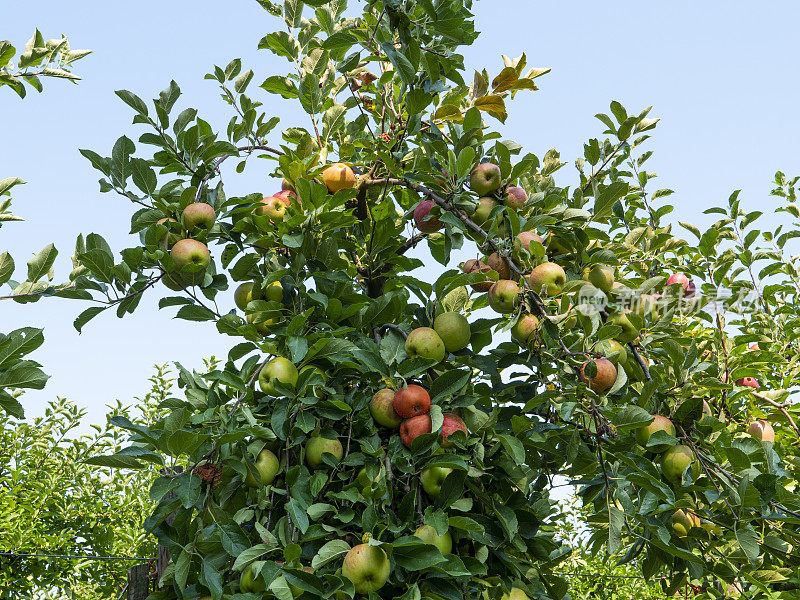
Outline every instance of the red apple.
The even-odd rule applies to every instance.
[[[681,273],[675,273],[669,277],[667,281],[667,285],[679,284],[683,287],[684,293],[684,297],[690,297],[694,295],[695,289],[695,285],[685,274]]]
[[[756,379],[752,377],[744,377],[736,380],[736,385],[748,387],[755,389],[759,389],[760,385]]]
[[[420,435],[427,433],[431,433],[432,429],[431,417],[427,414],[420,414],[404,421],[400,426],[400,436],[403,443],[409,448],[415,439]]]
[[[516,186],[509,186],[506,190],[506,194],[504,202],[506,206],[516,211],[522,210],[528,198],[527,192],[523,188]]]
[[[428,413],[431,405],[431,400],[427,391],[419,385],[411,384],[405,388],[401,388],[395,392],[392,402],[392,406],[397,415],[403,418],[410,418]]]
[[[475,259],[470,259],[465,262],[462,267],[463,272],[468,273],[486,273],[492,269],[489,266],[483,262]],[[473,289],[478,292],[488,292],[494,283],[491,279],[487,278],[485,282],[481,282],[470,284]]]
[[[466,434],[468,433],[467,428],[463,420],[459,416],[454,413],[443,413],[443,424],[441,430],[441,435],[443,436],[444,440],[442,444],[443,447],[448,447],[452,445],[452,443],[448,441],[448,436],[456,431],[462,431]]]
[[[492,163],[483,163],[476,166],[472,171],[470,175],[470,188],[481,197],[494,192],[499,189],[501,185],[501,172],[500,167]]]
[[[775,433],[773,428],[769,422],[765,420],[756,420],[758,421],[751,422],[748,429],[748,433],[753,437],[762,441],[769,442],[775,442]]]
[[[424,200],[419,203],[414,210],[413,215],[415,225],[422,233],[432,233],[437,231],[444,227],[444,224],[438,217],[431,214],[431,210],[436,203],[431,200]]]

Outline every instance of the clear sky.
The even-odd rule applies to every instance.
[[[617,99],[633,112],[653,104],[651,115],[662,119],[649,146],[655,153],[648,166],[660,174],[657,186],[674,188],[675,220],[709,223],[701,210],[724,201],[733,189],[742,188],[745,205],[769,213],[778,203],[768,195],[774,171],[781,169],[791,175],[799,172],[797,144],[800,134],[797,117],[796,26],[800,9],[794,1],[644,3],[639,1],[546,3],[517,0],[479,0],[475,8],[481,37],[466,53],[468,67],[499,72],[502,55],[527,53],[529,65],[552,67],[552,72],[538,80],[541,92],[519,94],[510,107],[511,116],[501,131],[540,156],[554,146],[569,164],[558,179],[564,186],[575,181],[571,166],[587,138],[601,136],[603,127],[592,117]],[[256,73],[255,81],[287,71],[287,63],[255,48],[260,38],[280,25],[254,1],[146,0],[130,3],[6,0],[3,9],[3,36],[20,48],[37,26],[46,38],[67,34],[74,48],[90,48],[95,52],[75,65],[83,80],[77,87],[60,81],[45,81],[46,91],[21,101],[7,88],[0,89],[3,132],[0,144],[0,178],[17,175],[30,183],[15,189],[13,209],[27,221],[2,227],[0,249],[10,249],[19,266],[49,241],[60,250],[56,276],[66,278],[76,234],[97,232],[117,250],[137,243],[128,233],[130,209],[118,196],[98,193],[97,174],[77,151],[87,147],[107,156],[115,139],[124,133],[135,140],[145,130],[131,125],[132,111],[112,93],[122,87],[150,100],[174,78],[185,92],[177,109],[191,106],[223,133],[230,115],[213,84],[202,75],[238,56]],[[146,391],[153,364],[176,360],[188,367],[199,367],[205,355],[225,356],[232,338],[219,336],[212,326],[171,319],[171,309],[158,312],[153,294],[123,321],[108,313],[91,322],[79,337],[71,323],[83,307],[77,302],[49,299],[25,306],[0,302],[0,330],[5,331],[27,324],[45,327],[46,344],[33,355],[52,377],[44,391],[28,393],[23,400],[28,415],[41,414],[46,401],[59,394],[89,408],[90,421],[102,422],[106,403],[119,399],[127,402]],[[232,164],[227,169],[228,194],[277,190],[253,164],[244,176],[231,177]],[[296,108],[272,94],[259,94],[254,83],[249,91],[286,125],[307,124]]]

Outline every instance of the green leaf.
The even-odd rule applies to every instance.
[[[83,327],[92,319],[108,308],[104,306],[95,306],[85,309],[75,320],[73,325],[78,332],[81,333]]]
[[[32,283],[36,282],[41,278],[47,275],[52,267],[58,253],[52,243],[44,247],[43,249],[27,262],[28,270],[28,281]]]
[[[115,94],[138,113],[144,116],[148,116],[148,110],[146,104],[138,96],[131,92],[126,90],[116,90]]]
[[[3,252],[0,256],[0,285],[6,283],[12,276],[15,268],[15,264],[11,255],[7,252]]]
[[[453,395],[465,386],[468,382],[472,372],[455,369],[451,369],[435,379],[430,389],[431,398],[434,403],[447,397]]]
[[[311,564],[312,568],[316,570],[346,554],[350,549],[349,544],[343,540],[337,540],[331,540],[322,546],[312,560]]]

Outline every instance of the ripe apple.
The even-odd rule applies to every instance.
[[[283,190],[272,195],[275,197],[280,198],[283,203],[287,208],[291,206],[293,202],[297,203],[298,207],[301,207],[301,203],[297,195],[294,191],[288,190]]]
[[[248,471],[244,481],[247,486],[253,488],[263,487],[272,483],[280,468],[280,462],[276,455],[264,447],[259,454],[254,464],[256,470],[260,476],[260,482]]]
[[[593,391],[598,394],[602,394],[609,390],[614,384],[617,377],[617,373],[616,369],[611,361],[604,358],[592,360],[596,367],[597,373],[593,378],[589,379],[585,373],[585,369],[589,362],[589,360],[580,367],[580,379]]]
[[[529,254],[532,254],[530,247],[531,242],[537,242],[542,244],[544,240],[541,236],[532,231],[523,231],[518,234],[514,240],[513,249],[513,255],[516,260],[522,260],[528,256],[524,254],[523,250]]]
[[[414,532],[414,536],[420,539],[426,543],[435,546],[443,555],[451,553],[453,544],[451,535],[449,531],[447,531],[441,536],[438,535],[435,528],[429,525],[422,525]]]
[[[413,216],[416,228],[425,233],[433,233],[443,228],[444,224],[439,218],[431,213],[434,206],[435,202],[431,200],[424,200],[417,205],[413,212]]]
[[[267,216],[273,223],[278,222],[283,220],[286,214],[286,206],[281,198],[274,196],[269,196],[262,199],[261,203],[253,209],[253,214],[257,216]]]
[[[771,424],[765,420],[756,420],[758,421],[751,422],[748,429],[748,433],[755,438],[765,442],[775,442],[775,433]]]
[[[611,291],[615,277],[614,269],[608,266],[599,264],[595,264],[585,268],[583,272],[583,278],[597,288],[607,294]]]
[[[533,269],[529,276],[529,282],[531,287],[535,292],[539,292],[544,287],[546,296],[554,296],[560,293],[562,288],[566,282],[566,274],[563,268],[558,264],[551,262],[544,262]]]
[[[240,579],[240,591],[244,593],[262,593],[266,591],[266,581],[260,576],[257,578],[254,577],[253,572],[252,565],[248,565],[242,572]]]
[[[661,415],[653,415],[653,420],[649,425],[638,428],[635,433],[637,442],[648,450],[657,453],[665,452],[670,446],[665,444],[661,444],[651,447],[646,447],[651,436],[657,431],[664,431],[671,436],[675,436],[676,432],[675,426],[670,419]]]
[[[174,231],[180,228],[177,220],[173,218],[165,218],[167,217],[157,220],[156,225],[162,225],[167,228],[167,232],[161,240],[160,243],[161,248],[165,250],[171,249],[174,244],[182,238]]]
[[[324,170],[322,175],[323,181],[330,193],[335,193],[341,190],[355,188],[356,184],[356,178],[353,170],[350,166],[343,163],[338,162],[329,166]]]
[[[212,206],[206,203],[200,202],[195,202],[186,206],[182,212],[183,224],[188,231],[192,231],[196,228],[210,229],[213,225],[216,218],[216,214]]]
[[[423,470],[420,476],[420,481],[423,489],[428,496],[435,499],[440,495],[442,485],[446,477],[452,472],[452,468],[446,467],[432,466]]]
[[[686,511],[680,509],[675,511],[671,517],[672,529],[677,536],[683,538],[688,536],[690,530],[694,527],[699,527],[700,523],[698,517],[692,512],[688,510]]]
[[[504,200],[505,205],[513,210],[518,211],[522,209],[528,199],[528,194],[523,188],[516,186],[510,186],[506,188],[506,194]]]
[[[447,352],[455,352],[466,348],[469,343],[471,336],[471,332],[469,323],[465,317],[459,313],[455,312],[447,312],[439,314],[434,320],[433,329],[441,339]]]
[[[472,214],[470,218],[478,225],[481,226],[487,222],[493,209],[500,205],[493,197],[484,196],[479,199],[477,208]]]
[[[375,393],[370,403],[370,412],[375,422],[384,427],[393,429],[398,427],[403,419],[395,411],[393,405],[393,400],[395,396],[395,392],[389,388],[384,388]]]
[[[326,468],[327,466],[322,459],[323,453],[329,453],[333,455],[337,462],[341,461],[343,454],[343,448],[341,442],[337,439],[330,439],[317,435],[313,435],[307,441],[305,447],[305,459],[309,467],[313,469]]]
[[[441,430],[441,434],[443,437],[442,447],[451,447],[453,443],[448,441],[448,436],[456,431],[462,431],[468,436],[468,430],[463,420],[456,413],[443,413],[443,424]]]
[[[676,445],[668,448],[662,456],[661,465],[662,471],[667,480],[673,483],[679,484],[682,480],[682,476],[686,468],[693,464],[694,460],[694,453],[688,446],[682,445]]]
[[[499,189],[501,185],[501,172],[500,167],[492,163],[481,163],[474,168],[470,175],[470,188],[481,197],[494,192]]]
[[[181,270],[188,265],[195,265],[199,267],[206,267],[210,261],[210,253],[206,245],[196,240],[187,238],[180,240],[174,244],[170,253],[176,268]]]
[[[409,418],[429,413],[431,404],[431,400],[427,391],[421,386],[414,384],[410,384],[405,388],[401,388],[395,392],[392,401],[392,407],[396,414],[403,418]]]
[[[443,360],[446,354],[445,345],[443,341],[435,330],[429,327],[420,327],[413,330],[408,336],[405,342],[405,349],[407,354],[410,358],[417,357],[439,361]]]
[[[261,292],[260,288],[256,287],[254,282],[245,282],[238,286],[234,294],[235,305],[242,311],[246,310],[247,305],[253,300],[257,300],[261,298]]]
[[[468,259],[462,266],[462,271],[466,273],[486,273],[491,270],[488,265],[481,261],[473,259]],[[473,290],[480,292],[488,292],[495,283],[487,277],[486,281],[470,284]]]
[[[502,256],[498,253],[494,251],[487,259],[486,264],[493,270],[497,272],[500,280],[510,279],[511,273],[510,265],[507,259]]]
[[[756,379],[752,377],[744,377],[735,381],[736,385],[748,387],[755,389],[759,389],[760,385]]]
[[[269,395],[276,395],[275,383],[280,382],[291,387],[297,383],[299,373],[295,365],[287,359],[283,357],[275,357],[266,364],[261,370],[258,378],[260,387],[263,392]]]
[[[616,340],[624,344],[633,341],[639,335],[639,331],[631,322],[625,313],[617,312],[609,316],[606,322],[612,324],[617,325],[622,328],[622,332],[614,336]]]
[[[409,448],[415,439],[420,435],[427,433],[431,433],[432,429],[431,417],[427,414],[420,414],[420,415],[412,417],[404,421],[400,426],[400,436],[403,443]]]
[[[342,567],[342,575],[352,582],[357,594],[367,595],[378,590],[383,587],[389,578],[391,566],[387,555],[380,547],[362,543],[353,547],[346,555]]]
[[[667,286],[675,284],[682,284],[684,297],[690,297],[694,295],[695,291],[695,285],[684,273],[675,273],[668,278],[667,282]]]
[[[538,329],[539,323],[538,318],[531,314],[526,313],[520,316],[516,322],[511,328],[511,338],[521,346],[527,348],[531,346],[535,335]]]
[[[514,311],[516,300],[520,293],[520,289],[517,283],[512,280],[500,280],[492,285],[488,293],[488,301],[491,308],[497,312],[503,314],[510,313]]]

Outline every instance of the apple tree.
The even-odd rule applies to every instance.
[[[601,136],[587,141],[570,184],[556,182],[565,164],[555,149],[538,158],[492,128],[506,119],[514,95],[534,91],[547,69],[529,68],[525,55],[468,75],[459,49],[477,39],[470,0],[366,1],[354,12],[342,1],[261,3],[281,18],[279,29],[264,36],[258,47],[287,60],[287,72],[269,76],[254,90],[255,73],[236,59],[208,74],[233,112],[220,131],[190,107],[177,109],[181,91],[174,81],[149,105],[130,90],[117,92],[144,130],[136,142],[123,134],[107,156],[87,149],[81,152],[102,175],[99,187],[132,203],[131,230],[139,240],[117,256],[99,235],[90,234],[75,258],[83,269],[73,288],[100,301],[76,318],[78,330],[105,311],[133,312],[144,294],[160,294],[159,306],[232,338],[228,359],[207,374],[178,370],[183,397],[162,402],[166,415],[146,426],[130,423],[131,446],[102,460],[108,466],[154,463],[164,471],[149,490],[156,507],[144,524],[172,558],[151,598],[351,598],[568,598],[570,582],[559,574],[571,548],[554,530],[561,515],[549,492],[557,482],[573,482],[588,516],[590,549],[634,565],[647,579],[657,578],[667,594],[692,581],[702,598],[722,597],[732,585],[747,597],[793,597],[797,584],[800,501],[796,485],[796,408],[788,399],[796,377],[797,264],[788,247],[797,228],[754,229],[759,213],[744,211],[735,193],[706,232],[685,222],[688,241],[677,236],[664,199],[673,192],[653,189],[646,144],[658,120],[612,101]],[[221,171],[229,163],[264,174],[266,190],[239,190]],[[266,105],[281,98],[298,103],[308,118],[281,130]],[[780,175],[775,194],[787,198],[783,210],[797,221],[796,182]]]

